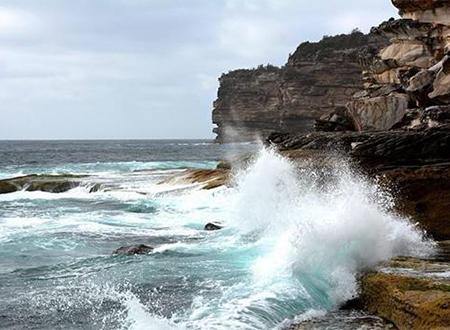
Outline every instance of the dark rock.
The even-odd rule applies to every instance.
[[[224,227],[214,223],[207,223],[204,228],[204,230],[211,231],[219,230],[223,228]]]
[[[360,298],[359,297],[355,297],[355,298],[349,300],[340,305],[339,309],[342,310],[358,310],[362,309],[362,302]]]
[[[443,125],[434,128],[430,128],[419,131],[408,131],[404,130],[371,132],[338,132],[334,133],[318,132],[307,134],[272,134],[267,141],[281,150],[291,158],[300,157],[303,161],[305,156],[311,155],[311,151],[317,151],[323,154],[330,154],[333,150],[351,159],[353,163],[360,165],[365,172],[371,175],[381,177],[384,184],[388,185],[395,193],[397,211],[411,218],[437,240],[450,239],[450,125]],[[313,160],[320,163],[322,161],[315,155]]]
[[[80,185],[82,180],[87,176],[67,175],[39,175],[33,174],[30,175],[1,180],[0,181],[0,194],[4,193],[8,193],[20,190],[31,191],[41,191],[55,193],[65,192]]]
[[[100,191],[102,188],[103,187],[102,184],[98,183],[96,183],[90,187],[89,192],[90,193],[92,193]]]
[[[448,0],[392,0],[392,2],[397,8],[401,10],[402,13],[409,12],[429,10],[434,10],[440,7],[444,7],[444,6],[448,5]]]
[[[450,166],[443,164],[430,165],[413,167],[400,167],[382,171],[381,174],[384,182],[395,191],[396,203],[396,211],[411,218],[421,226],[430,235],[437,240],[450,240]]]
[[[113,252],[113,254],[122,255],[130,255],[143,254],[147,254],[153,251],[153,247],[148,246],[143,244],[140,244],[136,245],[120,247]]]
[[[356,129],[353,121],[349,115],[345,107],[338,107],[330,113],[322,116],[320,119],[316,120],[315,125],[315,130],[318,131],[330,132],[337,131],[355,131]]]
[[[424,109],[409,109],[406,113],[402,120],[393,127],[396,129],[421,130],[436,127],[445,126],[450,124],[450,106],[446,105],[440,106],[434,106],[428,107]]]
[[[409,165],[414,166],[438,163],[450,162],[450,124],[419,131],[406,131],[402,130],[370,132],[315,132],[307,134],[271,134],[266,141],[281,150],[304,149],[322,150],[327,151],[334,150],[347,154],[362,166],[373,169],[390,168]]]
[[[15,192],[16,191],[20,189],[16,186],[16,185],[11,182],[5,180],[1,180],[0,183],[0,194]]]

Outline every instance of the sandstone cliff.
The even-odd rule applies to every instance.
[[[448,104],[450,100],[450,60],[449,56],[450,36],[450,7],[448,1],[432,0],[392,0],[393,4],[399,8],[402,19],[386,21],[376,28],[372,28],[372,33],[391,39],[389,45],[385,47],[374,57],[365,61],[364,66],[364,91],[357,93],[352,101],[348,105],[348,114],[358,130],[382,130],[394,128],[421,129],[437,125],[440,119],[445,120],[449,118]],[[437,119],[431,117],[443,117]]]
[[[373,57],[381,47],[387,44],[387,39],[383,36],[372,34],[367,35],[356,31],[351,34],[332,37],[325,37],[320,42],[314,43],[307,42],[300,45],[294,53],[290,55],[287,64],[280,68],[272,66],[261,66],[256,69],[246,70],[235,70],[221,76],[217,99],[214,103],[213,116],[213,123],[217,125],[214,131],[219,142],[236,141],[247,141],[266,137],[272,131],[296,132],[312,130],[316,119],[336,109],[341,109],[351,100],[354,93],[363,89],[363,84],[360,65],[361,59],[367,56]]]

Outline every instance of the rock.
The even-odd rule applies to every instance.
[[[326,114],[343,107],[349,102],[355,92],[362,90],[361,63],[363,57],[374,52],[386,44],[387,40],[383,37],[355,32],[349,35],[343,35],[328,37],[317,43],[302,43],[293,54],[289,56],[288,63],[280,68],[272,66],[262,66],[252,70],[235,70],[221,76],[219,80],[220,84],[213,111],[213,123],[218,126],[213,130],[217,135],[217,141],[224,142],[263,140],[273,131],[304,132],[313,130],[315,120]]]
[[[149,246],[142,244],[137,244],[139,245],[134,245],[121,247],[117,249],[113,252],[113,254],[120,255],[130,255],[143,254],[147,254],[153,251],[153,248]]]
[[[306,321],[296,322],[285,329],[288,330],[323,330],[328,329],[339,330],[343,329],[376,330],[391,330],[395,329],[394,325],[389,322],[378,317],[359,310],[358,311],[352,310],[349,311],[345,310],[338,310],[336,311],[332,311],[322,316],[316,316]]]
[[[332,132],[335,131],[355,131],[356,129],[354,123],[352,119],[349,115],[347,109],[344,107],[338,107],[330,113],[322,116],[315,122],[315,130],[318,131]]]
[[[450,208],[450,125],[443,125],[437,127],[416,131],[347,132],[318,132],[306,134],[272,134],[268,139],[268,143],[276,147],[291,159],[312,162],[318,166],[323,166],[328,160],[329,156],[339,153],[351,159],[352,163],[361,167],[367,174],[382,178],[385,185],[390,186],[395,193],[397,211],[411,218],[436,239],[450,239],[450,217],[448,216]]]
[[[450,326],[450,283],[448,280],[440,280],[430,278],[383,273],[376,273],[363,276],[361,280],[361,297],[365,306],[368,311],[391,321],[400,329],[422,330],[423,329],[448,329]]]
[[[223,226],[213,223],[207,223],[204,228],[204,230],[211,231],[219,230],[223,228]]]
[[[19,187],[14,184],[13,183],[6,180],[0,180],[0,194],[15,192],[15,191],[19,190]]]
[[[430,99],[435,99],[440,102],[446,103],[450,103],[450,57],[446,56],[439,64],[440,68],[433,83],[433,91],[429,95]]]
[[[410,109],[406,111],[405,115],[401,121],[393,127],[397,129],[422,130],[429,128],[450,125],[450,106],[446,105],[444,106],[433,106],[425,108],[424,110],[420,109]]]
[[[450,205],[450,167],[446,165],[425,165],[427,166],[409,167],[401,167],[383,171],[380,173],[383,177],[383,181],[395,191],[396,203],[396,210],[400,213],[409,217],[420,225],[430,235],[437,240],[443,240],[450,239],[450,219],[449,215]]]
[[[197,183],[201,185],[203,189],[211,189],[216,188],[229,183],[229,170],[222,168],[218,168],[216,169],[188,169],[164,180],[159,184],[190,184]]]
[[[395,6],[401,10],[401,14],[404,14],[410,12],[425,10],[429,10],[436,9],[440,7],[442,7],[448,4],[448,0],[392,0],[392,2]]]
[[[39,175],[33,174],[30,175],[1,180],[0,181],[0,194],[4,193],[8,193],[21,190],[30,191],[41,191],[55,193],[65,192],[80,185],[82,181],[86,176],[70,175]]]
[[[353,120],[357,130],[386,130],[390,129],[404,117],[408,106],[409,98],[407,94],[392,93],[386,96],[366,97],[356,99],[347,105],[350,115]]]
[[[99,183],[96,183],[92,185],[89,190],[89,193],[94,193],[100,191],[103,187],[103,185]]]
[[[398,329],[448,329],[450,325],[450,280],[448,276],[450,269],[450,246],[448,241],[438,243],[436,252],[425,260],[412,257],[398,257],[382,263],[371,272],[363,274],[360,278],[360,301],[363,307],[367,312],[375,314],[385,319],[392,321]]]
[[[447,0],[392,0],[393,4],[400,9],[400,15],[405,18],[411,19],[422,22],[428,22],[437,24],[441,24],[450,25],[450,12]]]

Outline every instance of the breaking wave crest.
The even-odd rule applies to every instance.
[[[375,183],[352,171],[349,165],[342,161],[321,169],[307,164],[295,164],[271,150],[263,149],[249,168],[235,175],[236,187],[221,192],[221,206],[227,208],[225,223],[227,227],[222,242],[210,242],[211,254],[228,251],[230,257],[241,263],[244,276],[236,277],[235,283],[221,287],[220,296],[206,297],[200,294],[195,298],[188,313],[178,322],[179,326],[198,329],[238,329],[273,328],[303,313],[307,315],[317,313],[334,308],[357,294],[356,274],[370,268],[379,262],[397,255],[425,255],[432,252],[434,246],[415,225],[392,211],[393,199]],[[217,203],[219,197],[212,195],[210,203]]]

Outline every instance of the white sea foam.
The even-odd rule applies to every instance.
[[[102,210],[92,211],[87,214],[60,214],[57,219],[38,217],[4,219],[2,225],[4,238],[22,232],[28,233],[39,226],[53,232],[92,233],[103,235],[120,234],[154,237],[159,236],[173,237],[177,235],[199,239],[157,245],[153,257],[165,260],[159,254],[171,251],[194,254],[205,261],[200,265],[207,270],[185,268],[197,277],[204,289],[197,292],[190,309],[181,311],[176,319],[164,319],[153,313],[130,290],[101,293],[123,305],[122,327],[126,329],[273,329],[287,319],[306,319],[319,315],[356,294],[356,273],[395,255],[423,255],[432,252],[433,246],[415,226],[392,211],[393,200],[374,183],[353,172],[343,160],[326,173],[325,179],[320,169],[308,167],[301,169],[272,150],[263,149],[250,167],[236,174],[234,187],[202,190],[194,186],[157,185],[152,180],[132,181],[148,174],[125,177],[124,182],[117,176],[118,189],[89,193],[87,187],[80,187],[61,194],[38,192],[18,192],[0,196],[0,201],[5,201],[74,199],[88,202],[157,203],[157,214],[152,215],[120,211],[105,215]],[[199,231],[205,223],[219,221],[225,225],[225,229],[215,232]],[[167,272],[169,277],[173,266],[168,259]],[[87,296],[97,293],[86,291]],[[148,195],[140,194],[143,189]]]
[[[250,276],[230,286],[222,286],[221,295],[213,298],[200,295],[194,299],[190,316],[182,323],[189,328],[200,329],[247,329],[276,327],[287,318],[307,319],[315,315],[323,315],[324,311],[354,296],[357,290],[356,275],[359,271],[372,267],[381,261],[397,255],[425,255],[431,253],[434,245],[410,222],[392,211],[393,200],[375,184],[355,173],[342,161],[327,173],[327,179],[323,182],[323,174],[317,169],[300,170],[292,163],[270,150],[262,150],[259,156],[249,168],[236,175],[236,188],[208,192],[197,192],[184,196],[184,202],[177,206],[186,212],[198,212],[198,207],[208,201],[216,206],[208,209],[211,214],[215,210],[230,232],[209,241],[207,247],[210,251],[236,249],[247,263]],[[175,248],[201,249],[193,245],[168,245],[160,250]]]
[[[434,245],[425,239],[422,232],[406,219],[402,218],[391,211],[392,199],[375,185],[352,171],[344,162],[337,164],[328,175],[328,184],[322,185],[319,173],[309,170],[298,171],[292,163],[270,150],[263,150],[253,165],[238,178],[236,206],[238,213],[236,226],[243,232],[255,234],[265,251],[252,265],[256,280],[270,283],[282,275],[288,275],[296,278],[321,276],[330,288],[329,294],[333,301],[339,303],[356,293],[355,272],[374,266],[377,262],[399,255],[422,255],[430,253]]]

